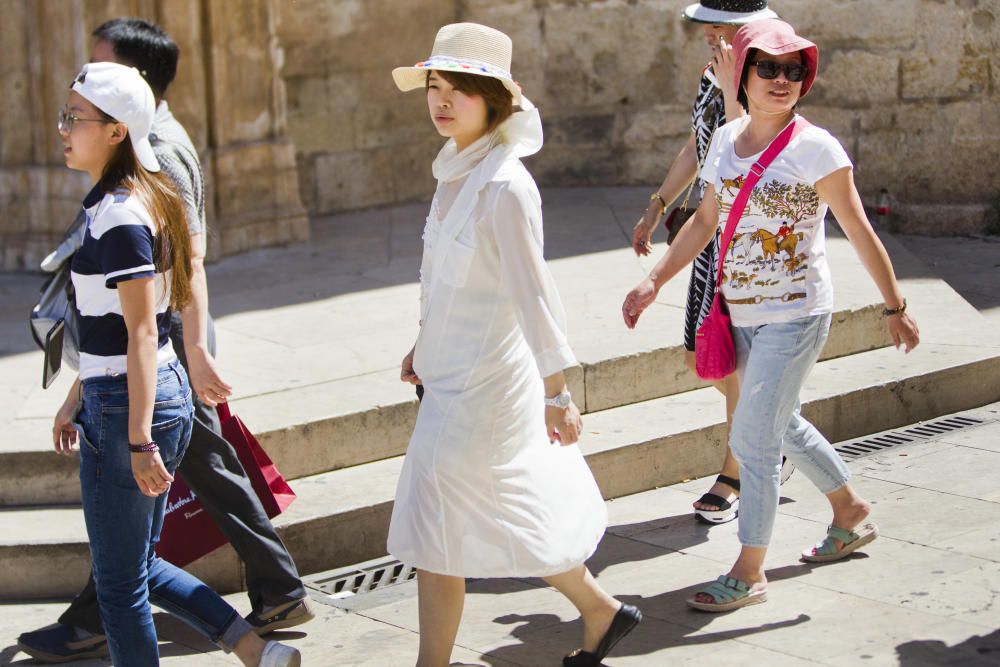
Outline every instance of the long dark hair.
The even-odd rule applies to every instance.
[[[175,310],[182,310],[192,299],[191,280],[191,264],[192,250],[184,204],[169,178],[161,172],[148,172],[139,162],[129,138],[121,142],[104,168],[99,184],[101,191],[106,193],[124,189],[136,196],[144,203],[157,229],[154,250],[154,260],[158,273],[172,269],[170,287],[170,307]],[[98,108],[98,112],[109,122],[118,122],[113,118]]]

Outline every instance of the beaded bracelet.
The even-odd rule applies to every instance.
[[[884,316],[890,316],[898,314],[902,314],[906,310],[907,304],[905,297],[902,303],[903,304],[895,308],[884,308],[882,312]]]
[[[141,444],[129,444],[129,451],[132,453],[151,453],[159,451],[158,444],[154,441]]]

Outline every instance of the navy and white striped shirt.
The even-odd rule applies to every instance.
[[[126,373],[128,336],[117,288],[117,283],[140,278],[153,277],[157,303],[158,352],[156,365],[161,366],[176,358],[169,336],[170,322],[169,299],[169,273],[157,273],[154,258],[154,242],[156,227],[144,205],[126,191],[103,194],[96,186],[86,197],[83,204],[87,220],[87,229],[82,245],[72,260],[71,272],[80,322],[80,379]]]

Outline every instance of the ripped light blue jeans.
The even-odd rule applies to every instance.
[[[740,396],[733,420],[730,438],[731,449],[739,464],[741,485],[738,536],[742,545],[750,547],[767,547],[770,541],[779,501],[780,471],[783,453],[825,495],[846,485],[850,477],[847,467],[827,439],[800,414],[800,392],[827,338],[832,315],[822,314],[788,322],[746,327],[733,327],[740,387]]]

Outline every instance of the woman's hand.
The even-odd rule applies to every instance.
[[[53,430],[53,440],[55,451],[60,454],[68,455],[76,451],[79,435],[73,424],[77,408],[76,402],[67,400],[60,408],[55,416]]]
[[[720,36],[718,46],[713,47],[712,69],[725,98],[735,100],[737,92],[735,79],[736,75],[735,68],[735,58],[733,54],[733,46],[727,43],[724,38]]]
[[[219,403],[227,400],[232,394],[232,387],[225,382],[219,374],[212,356],[204,349],[192,346],[190,349],[186,347],[189,377],[192,388],[201,401],[210,407],[216,407]]]
[[[651,237],[659,222],[659,212],[657,207],[650,206],[635,225],[633,231],[631,245],[637,256],[647,256],[652,252]]]
[[[558,442],[563,446],[575,444],[579,439],[582,428],[582,421],[578,407],[572,401],[566,409],[553,406],[545,406],[545,420],[550,442]]]
[[[73,424],[79,407],[81,384],[78,377],[72,384],[62,405],[54,418],[53,432],[53,442],[55,451],[60,454],[69,455],[75,451],[78,440],[78,433]]]
[[[626,325],[629,329],[634,329],[642,312],[656,299],[658,290],[652,280],[647,277],[634,288],[625,298],[622,308],[623,317]]]
[[[141,492],[145,495],[151,497],[156,497],[169,489],[170,484],[174,478],[168,473],[158,452],[145,452],[143,453],[131,453],[131,465],[134,478]]]
[[[400,377],[401,381],[415,385],[421,385],[422,382],[413,369],[413,361],[415,348],[414,346],[404,358],[401,363],[401,372]]]
[[[903,345],[906,353],[912,351],[919,343],[919,331],[915,322],[906,312],[892,315],[887,317],[889,330],[896,349]]]

